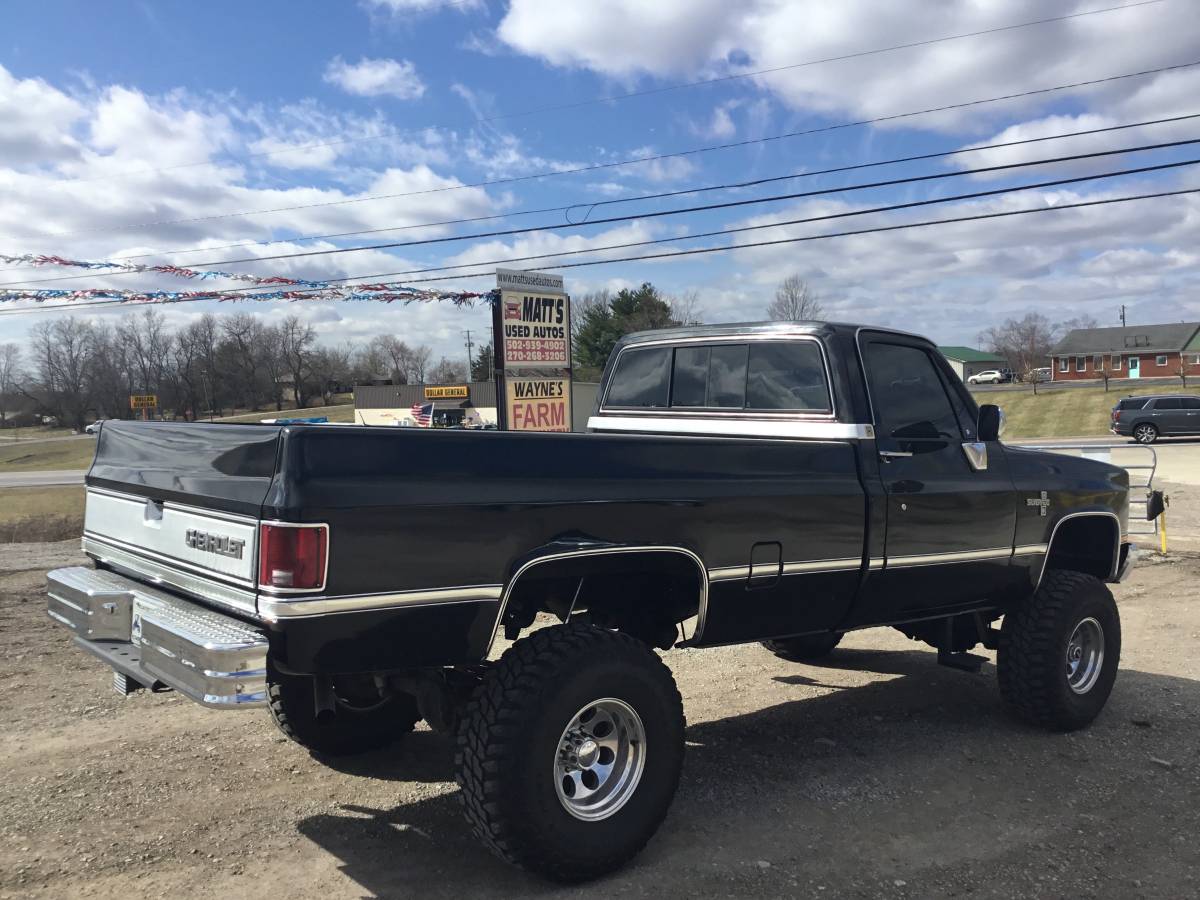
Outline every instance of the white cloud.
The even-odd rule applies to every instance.
[[[370,11],[381,12],[396,16],[402,16],[408,14],[429,12],[444,9],[460,11],[482,8],[487,8],[483,0],[361,0],[363,6]]]
[[[706,138],[723,140],[733,137],[736,133],[736,126],[731,115],[732,111],[741,105],[741,101],[735,100],[718,104],[713,110],[709,121],[705,123],[691,123],[690,128],[693,134]]]
[[[514,0],[496,32],[513,49],[560,67],[584,68],[628,82],[642,76],[678,80],[778,69],[750,80],[794,109],[857,118],[868,118],[1097,78],[1195,57],[1195,38],[1167,5],[1136,8],[815,65],[798,64],[883,47],[1046,18],[1046,5],[1040,0],[981,3],[976,0],[878,3],[861,0],[821,4],[750,0],[734,3],[717,0],[597,0],[587,3],[564,3],[559,0]],[[1200,73],[1190,70],[1004,103],[1007,113],[1039,110],[1049,101],[1067,96],[1126,109],[1179,108],[1200,92]],[[930,115],[893,124],[950,130],[980,123],[993,115],[985,106]],[[1096,8],[1083,0],[1074,0],[1053,10],[1061,15]]]
[[[389,96],[405,100],[421,98],[425,91],[425,86],[416,71],[415,65],[406,60],[361,58],[358,63],[350,64],[337,55],[328,63],[324,75],[324,80],[341,88],[348,93],[359,96]]]

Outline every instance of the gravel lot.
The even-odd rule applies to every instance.
[[[483,897],[608,895],[866,897],[1192,897],[1200,895],[1200,657],[1200,610],[1195,599],[1200,557],[1183,555],[1144,564],[1116,592],[1125,622],[1123,670],[1107,709],[1090,731],[1052,736],[1012,723],[1000,711],[993,667],[975,676],[937,667],[932,653],[890,630],[851,634],[825,666],[786,664],[757,646],[667,653],[685,698],[689,747],[680,793],[663,829],[635,864],[602,884],[563,891],[508,868],[475,844],[459,814],[447,739],[422,729],[392,750],[327,769],[277,734],[264,711],[210,712],[170,694],[115,696],[107,671],[76,650],[43,613],[43,572],[78,559],[76,543],[0,545],[0,704],[6,725],[0,738],[0,893],[1,897]]]

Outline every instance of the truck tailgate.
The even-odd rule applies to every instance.
[[[87,498],[84,523],[84,549],[131,574],[175,586],[226,605],[252,610],[259,513],[274,476],[279,427],[188,423],[108,422],[102,427],[94,463],[87,477]]]

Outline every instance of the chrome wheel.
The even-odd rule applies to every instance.
[[[1145,444],[1152,443],[1157,436],[1157,430],[1153,425],[1144,424],[1136,427],[1133,432],[1133,436],[1137,442]]]
[[[637,787],[645,767],[646,749],[645,729],[636,711],[622,700],[607,698],[588,704],[574,716],[561,735],[554,762],[553,773],[557,794],[564,808],[574,817],[588,821],[601,820],[613,815],[630,799]]]
[[[1075,628],[1068,642],[1066,653],[1066,667],[1068,683],[1072,691],[1078,694],[1085,694],[1093,687],[1099,678],[1103,666],[1105,645],[1104,632],[1097,619],[1089,617],[1080,622]]]

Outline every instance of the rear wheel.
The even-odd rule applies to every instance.
[[[799,662],[818,659],[826,656],[836,648],[843,636],[841,633],[824,633],[767,641],[763,642],[763,646],[779,657],[788,661]]]
[[[1088,725],[1104,707],[1116,679],[1121,647],[1121,630],[1118,610],[1109,589],[1094,576],[1068,570],[1052,570],[1047,572],[1038,591],[1018,609],[1006,614],[1002,627],[997,662],[999,685],[1003,699],[1013,712],[1028,722],[1054,730],[1071,731]]]
[[[1138,443],[1145,444],[1152,444],[1159,436],[1159,431],[1155,425],[1148,423],[1141,423],[1134,427],[1132,434],[1134,438]]]
[[[503,860],[564,883],[585,881],[615,870],[639,852],[659,827],[675,794],[682,766],[684,721],[681,699],[669,670],[650,648],[629,636],[589,626],[573,624],[542,629],[515,643],[485,676],[464,717],[459,731],[456,769],[465,814],[475,834]]]
[[[315,755],[332,757],[361,753],[385,747],[411,731],[420,717],[415,698],[405,693],[381,694],[369,675],[335,678],[332,685],[333,709],[317,714],[313,677],[286,675],[270,667],[268,671],[268,689],[269,709],[273,720],[283,734]]]

